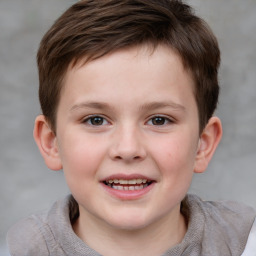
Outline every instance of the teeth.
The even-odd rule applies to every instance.
[[[119,184],[128,184],[128,180],[119,180]]]
[[[135,186],[135,190],[138,190],[143,189],[143,185],[139,185],[141,186]]]
[[[147,179],[133,179],[129,180],[119,179],[112,179],[114,180],[109,180],[105,182],[108,184],[114,184],[112,183],[117,184],[125,185],[128,184],[132,185],[141,184],[145,184],[147,183]]]
[[[114,184],[112,188],[119,190],[123,190],[123,186],[116,186]]]
[[[114,185],[110,186],[112,185],[107,185],[109,186],[113,188],[113,189],[120,190],[126,190],[124,191],[131,190],[129,191],[139,190],[144,188],[148,186],[147,184],[143,184],[145,185],[133,186],[126,186]]]
[[[146,179],[132,179],[128,180],[122,179],[111,179],[107,181],[106,180],[105,184],[110,187],[117,190],[125,190],[125,191],[129,190],[133,191],[134,190],[140,190],[148,186],[150,181],[149,181]]]
[[[137,180],[135,179],[131,180],[130,181],[129,179],[128,184],[137,184]]]

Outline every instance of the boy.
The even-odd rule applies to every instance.
[[[40,86],[39,94],[43,115],[38,116],[35,122],[34,137],[47,166],[54,170],[62,169],[72,195],[55,203],[49,212],[32,216],[20,222],[9,231],[8,240],[11,255],[167,255],[253,255],[255,211],[248,207],[229,202],[221,203],[205,202],[193,195],[186,195],[194,172],[199,173],[204,172],[221,138],[222,133],[221,122],[213,114],[217,104],[219,88],[217,75],[220,59],[218,44],[212,32],[202,20],[194,15],[190,7],[181,1],[167,0],[115,0],[99,1],[83,0],[73,5],[60,17],[42,39],[38,53],[38,62]]]

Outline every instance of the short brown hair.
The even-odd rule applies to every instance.
[[[54,131],[56,127],[56,114],[63,82],[68,66],[84,58],[88,61],[105,55],[118,49],[148,43],[153,45],[164,44],[169,46],[177,52],[183,61],[184,67],[192,73],[195,83],[195,97],[198,108],[200,132],[202,130],[215,110],[217,104],[219,91],[218,78],[218,71],[220,60],[220,53],[217,41],[211,30],[203,20],[195,15],[191,7],[179,0],[82,0],[73,5],[59,17],[42,39],[37,56],[39,75],[39,95],[42,111]]]

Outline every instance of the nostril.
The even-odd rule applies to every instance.
[[[125,157],[120,156],[116,156],[115,159],[118,160],[122,160],[123,159],[124,161]],[[142,158],[139,156],[134,156],[136,157],[131,157],[131,159],[135,160],[139,160]]]

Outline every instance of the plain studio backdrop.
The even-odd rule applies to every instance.
[[[36,62],[36,54],[39,43],[43,35],[56,18],[69,6],[77,1],[67,0],[0,0],[0,143],[0,169],[1,173],[0,186],[0,256],[8,255],[5,243],[5,238],[8,228],[19,219],[33,213],[50,207],[53,202],[69,193],[62,172],[54,172],[47,169],[33,140],[32,134],[35,117],[40,111],[37,95],[38,85]],[[224,132],[222,141],[206,173],[195,175],[190,191],[199,195],[205,200],[218,200],[229,199],[243,202],[256,208],[256,65],[256,0],[187,0],[195,9],[197,14],[201,15],[209,24],[218,38],[222,54],[222,60],[220,72],[220,80],[221,92],[219,104],[216,114],[222,119]]]

